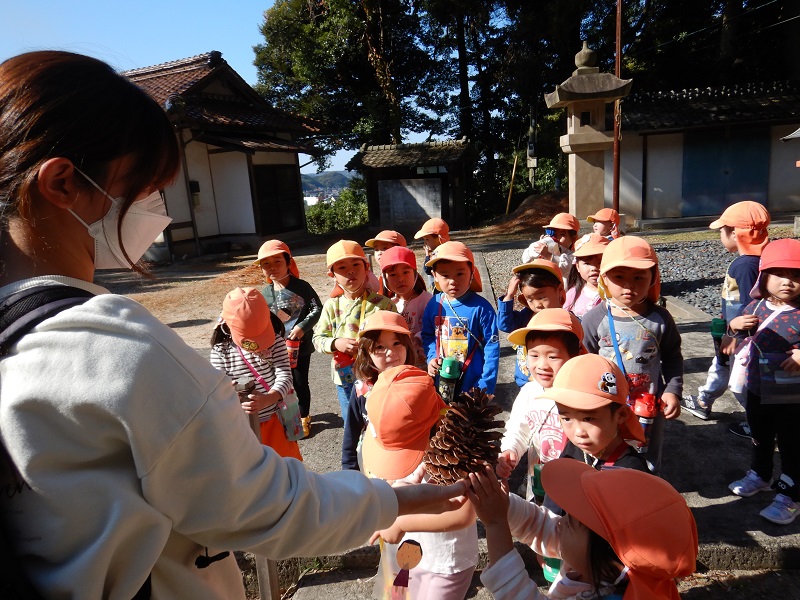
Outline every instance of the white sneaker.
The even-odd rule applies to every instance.
[[[766,519],[777,524],[787,524],[792,523],[797,516],[800,505],[784,494],[778,493],[771,505],[762,510],[759,514]]]
[[[745,497],[749,497],[759,492],[770,490],[771,486],[770,482],[762,480],[753,470],[749,470],[743,478],[732,483],[729,486],[730,491],[737,496]]]

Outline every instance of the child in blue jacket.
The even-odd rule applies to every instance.
[[[472,252],[462,243],[449,241],[436,248],[426,265],[432,268],[436,286],[439,291],[428,304],[423,315],[422,338],[428,364],[428,373],[433,377],[437,377],[444,357],[456,357],[461,366],[461,375],[456,392],[467,391],[474,387],[484,388],[490,394],[494,392],[499,367],[499,340],[495,312],[491,304],[478,293],[482,288]]]

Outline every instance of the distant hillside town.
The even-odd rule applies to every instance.
[[[320,200],[333,199],[337,198],[341,191],[347,187],[349,182],[356,174],[355,172],[343,171],[325,171],[318,174],[301,174],[302,188],[306,207],[316,205]]]

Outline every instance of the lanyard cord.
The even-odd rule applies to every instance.
[[[447,297],[443,292],[442,295],[447,303],[454,316],[455,316],[459,323],[475,341],[483,349],[483,345],[481,342],[471,331],[468,326],[468,323],[463,320],[457,313],[451,303],[448,296]],[[440,299],[440,316],[442,311],[442,305]]]
[[[650,335],[660,350],[660,346],[659,341],[653,332],[643,325],[636,314],[631,311],[626,307],[615,304],[610,299],[606,300],[609,314],[609,320],[613,319],[610,309],[612,307],[617,309],[623,312],[637,324],[642,330]]]

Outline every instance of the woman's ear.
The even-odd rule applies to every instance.
[[[59,208],[68,209],[72,208],[77,198],[78,188],[75,181],[76,171],[71,160],[61,157],[47,159],[39,168],[36,183],[37,189],[41,196]]]

